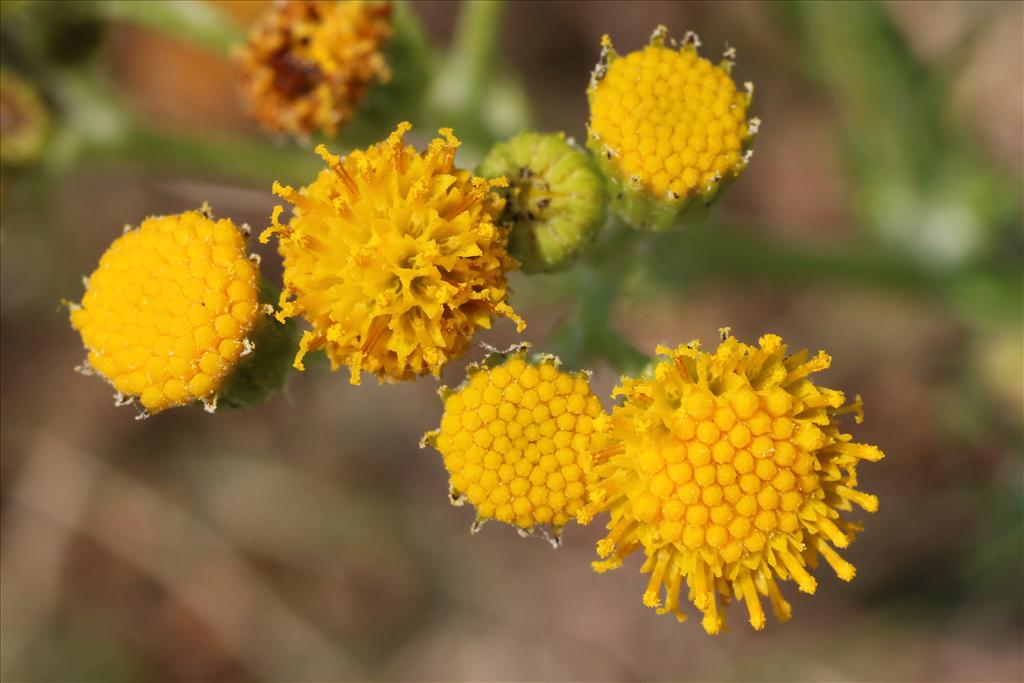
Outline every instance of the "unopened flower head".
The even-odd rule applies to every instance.
[[[809,358],[806,350],[790,355],[779,337],[765,334],[755,348],[727,336],[714,353],[700,351],[697,344],[657,350],[666,358],[656,364],[650,377],[624,380],[615,393],[626,398],[602,427],[605,438],[594,455],[599,481],[589,489],[592,501],[579,517],[586,522],[596,511],[610,511],[609,534],[598,545],[597,571],[617,568],[632,551],[642,549],[647,559],[641,570],[651,574],[643,602],[684,619],[678,603],[684,580],[691,600],[704,613],[703,626],[708,633],[717,634],[724,625],[723,607],[733,595],[745,602],[752,627],[760,630],[766,624],[760,596],[767,596],[778,620],[788,620],[792,609],[781,596],[776,579],[794,580],[802,591],[813,594],[817,584],[807,569],[823,558],[843,580],[853,580],[855,569],[834,550],[846,547],[861,526],[841,516],[855,503],[869,512],[877,509],[877,498],[857,490],[857,465],[861,460],[876,461],[884,456],[877,447],[853,442],[839,427],[838,416],[852,412],[861,421],[860,398],[846,408],[843,392],[815,386],[809,375],[829,367],[830,357],[823,352]]]
[[[666,44],[666,27],[658,26],[646,48],[619,57],[607,35],[602,40],[602,54],[588,90],[591,113],[588,143],[610,180],[613,208],[632,224],[642,228],[661,229],[669,227],[685,209],[709,204],[721,187],[737,177],[747,165],[749,140],[759,124],[746,118],[753,90],[749,83],[740,91],[731,76],[733,54],[729,52],[718,66],[697,55],[698,39],[689,33],[678,48]]]
[[[568,373],[559,369],[556,358],[548,356],[533,360],[527,359],[525,346],[493,357],[480,366],[470,366],[468,379],[454,391],[442,390],[445,407],[440,429],[426,435],[424,441],[437,448],[450,475],[450,498],[459,505],[468,500],[477,510],[477,523],[496,519],[527,531],[546,524],[554,529],[556,539],[562,527],[581,510],[586,501],[587,485],[594,483],[590,457],[595,421],[603,412],[599,401],[590,391],[588,377],[582,373]]]
[[[316,129],[332,134],[353,117],[357,106],[373,83],[387,81],[391,75],[381,47],[392,35],[389,3],[375,0],[292,0],[274,4],[254,26],[247,42],[237,53],[242,69],[244,91],[254,116],[270,131],[304,135]]]
[[[347,364],[355,384],[364,370],[386,380],[407,380],[430,372],[436,376],[449,360],[462,354],[477,330],[489,328],[494,317],[507,317],[524,327],[509,305],[506,272],[517,265],[506,251],[506,233],[494,223],[504,204],[491,188],[505,186],[505,179],[485,180],[453,165],[458,141],[448,128],[421,154],[402,140],[411,125],[403,122],[385,141],[342,158],[329,153],[322,145],[316,149],[328,165],[310,185],[300,190],[275,184],[274,191],[296,207],[287,226],[278,221],[284,207],[275,208],[272,227],[260,235],[263,242],[276,232],[284,261],[283,288],[278,319],[301,316],[313,327],[303,335],[295,366],[301,370],[305,353],[324,347],[334,369]]]
[[[250,349],[246,339],[258,319],[258,267],[247,257],[244,234],[229,219],[214,220],[206,208],[174,215],[147,218],[137,229],[129,229],[114,241],[103,255],[96,270],[86,279],[86,290],[80,304],[71,304],[70,320],[88,350],[88,368],[104,376],[121,397],[136,398],[149,414],[200,400],[211,402],[242,356]]]
[[[520,261],[527,272],[547,272],[568,266],[592,239],[605,221],[605,202],[603,180],[586,153],[561,133],[545,134],[527,131],[494,146],[477,171],[485,177],[507,177],[509,185],[498,192],[506,198],[506,204],[500,220],[510,228],[509,251]]]
[[[14,72],[4,68],[0,70],[0,163],[14,165],[22,165],[31,163],[38,159],[42,153],[49,130],[50,118],[49,112],[38,91],[33,85]]]

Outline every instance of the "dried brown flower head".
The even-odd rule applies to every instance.
[[[332,134],[353,117],[356,108],[372,84],[389,81],[390,71],[380,48],[392,35],[390,3],[373,0],[294,0],[275,4],[254,24],[247,41],[237,53],[242,69],[243,89],[253,116],[269,131],[305,135],[316,129]]]

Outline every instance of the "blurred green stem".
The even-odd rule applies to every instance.
[[[207,174],[236,181],[243,181],[268,187],[273,179],[286,184],[306,183],[312,180],[321,166],[316,156],[307,151],[236,136],[182,134],[161,130],[136,126],[128,130],[112,144],[92,147],[86,151],[86,159],[107,159],[136,163],[197,174]]]
[[[463,4],[452,46],[445,65],[445,77],[439,85],[437,96],[444,98],[439,102],[455,111],[471,107],[481,97],[490,78],[500,50],[500,22],[504,4],[499,0],[476,0]]]
[[[504,3],[499,0],[473,0],[462,5],[452,46],[430,96],[430,107],[436,111],[438,119],[455,128],[476,145],[485,148],[491,143],[488,127],[483,115],[485,98],[492,82],[500,51],[501,18]]]
[[[51,80],[61,109],[66,112],[66,125],[61,128],[49,151],[50,167],[57,172],[68,172],[83,163],[98,161],[134,162],[150,167],[167,168],[266,185],[276,178],[285,183],[308,182],[320,168],[316,156],[309,151],[258,139],[212,133],[204,135],[174,132],[146,126],[136,121],[127,107],[96,70],[69,71],[52,73]]]
[[[161,0],[155,3],[139,0],[96,0],[85,5],[95,10],[97,15],[107,20],[128,22],[145,27],[166,35],[219,52],[227,54],[236,45],[244,41],[245,35],[243,31],[209,3],[192,0]]]
[[[960,308],[962,313],[999,316],[1016,315],[1024,297],[1020,270],[980,261],[959,266],[953,269],[928,268],[916,258],[867,239],[832,247],[800,245],[766,236],[772,232],[769,228],[750,230],[724,220],[716,220],[700,226],[691,226],[652,237],[639,258],[644,263],[640,271],[657,288],[682,288],[720,281],[748,284],[768,281],[784,285],[846,285],[906,292],[944,300]]]
[[[450,71],[445,80],[455,84],[455,91],[459,96],[456,100],[457,107],[471,105],[480,97],[495,67],[501,47],[501,21],[504,4],[501,0],[478,0],[465,4],[461,14],[454,44],[449,59]]]
[[[584,367],[590,360],[604,360],[619,372],[632,375],[638,374],[650,361],[650,357],[638,349],[623,335],[613,328],[612,317],[622,281],[635,250],[637,232],[613,217],[597,243],[584,255],[584,259],[568,274],[568,284],[572,296],[580,302],[578,314],[564,323],[552,334],[554,350],[571,367]]]
[[[437,61],[433,46],[428,38],[418,17],[412,8],[412,0],[394,0],[392,19],[394,30],[394,41],[405,46],[407,50],[423,63],[422,68],[429,74],[436,73]]]

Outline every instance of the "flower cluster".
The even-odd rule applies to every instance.
[[[346,365],[356,385],[365,371],[385,382],[435,375],[466,351],[475,335],[501,317],[525,327],[511,306],[507,274],[523,264],[527,272],[549,272],[570,266],[611,214],[635,228],[668,229],[693,205],[705,206],[745,168],[757,120],[747,118],[753,88],[738,89],[731,76],[732,54],[717,66],[698,55],[694,36],[667,47],[665,27],[659,27],[648,46],[620,58],[607,37],[588,91],[591,110],[587,150],[560,134],[522,133],[491,148],[475,174],[454,164],[459,141],[448,127],[421,152],[404,140],[412,125],[403,122],[384,140],[342,156],[316,147],[326,167],[299,189],[274,182],[273,192],[292,207],[276,206],[259,241],[275,239],[283,261],[282,290],[260,281],[258,260],[245,253],[245,231],[205,209],[149,219],[112,242],[69,316],[89,352],[87,365],[150,413],[199,401],[243,407],[282,387],[288,364],[301,371],[307,354],[322,350],[335,370]],[[858,443],[839,426],[844,413],[863,419],[859,396],[850,404],[842,392],[817,386],[811,376],[831,365],[828,354],[793,353],[772,333],[748,346],[725,332],[715,352],[702,351],[698,344],[659,348],[644,373],[623,378],[611,397],[623,400],[607,414],[591,389],[589,373],[564,371],[554,355],[529,356],[525,343],[469,366],[460,386],[442,390],[443,417],[421,442],[440,451],[453,503],[475,507],[474,529],[492,519],[526,533],[550,531],[556,541],[571,519],[584,524],[607,512],[607,534],[597,545],[599,573],[619,567],[636,550],[646,555],[644,604],[684,621],[681,591],[704,615],[703,628],[712,635],[724,629],[724,608],[733,597],[743,601],[754,629],[765,628],[764,597],[780,622],[791,615],[778,583],[789,580],[809,594],[817,587],[810,571],[823,558],[844,581],[854,578],[855,568],[839,555],[861,527],[846,515],[856,505],[872,513],[879,501],[858,489],[857,466],[884,457],[876,446]],[[379,47],[391,34],[389,5],[379,2],[304,0],[276,5],[256,26],[241,56],[255,115],[271,130],[305,134],[317,127],[331,133],[348,119],[368,86],[389,76]],[[290,333],[295,319],[308,325],[300,340]]]

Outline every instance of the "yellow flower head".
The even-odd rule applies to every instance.
[[[684,578],[692,601],[705,615],[703,626],[708,633],[717,634],[725,622],[720,608],[734,595],[745,601],[754,629],[766,625],[759,595],[768,596],[777,619],[785,622],[792,610],[780,594],[775,578],[794,580],[803,592],[813,593],[817,584],[808,571],[822,556],[843,580],[852,580],[855,568],[840,557],[833,547],[845,548],[860,526],[839,516],[854,503],[869,511],[877,510],[877,498],[857,490],[856,466],[860,460],[878,461],[884,454],[875,446],[854,443],[838,426],[837,416],[852,411],[861,420],[860,398],[845,408],[843,392],[817,387],[808,376],[829,366],[831,358],[823,352],[809,359],[806,350],[787,357],[787,348],[776,335],[765,335],[754,348],[727,336],[714,353],[701,352],[696,344],[657,351],[664,356],[649,378],[625,379],[615,393],[626,398],[602,427],[605,438],[594,458],[599,481],[589,490],[592,502],[580,515],[581,523],[600,510],[610,510],[609,535],[598,544],[598,554],[606,559],[593,565],[598,572],[617,567],[629,553],[641,548],[648,559],[641,570],[652,574],[643,601],[657,608],[664,587],[664,604],[659,613],[673,612],[682,621],[678,596]]]
[[[317,128],[331,134],[353,117],[355,109],[371,85],[389,80],[390,72],[381,48],[392,35],[389,3],[370,0],[292,0],[274,4],[254,26],[247,42],[239,51],[244,89],[254,116],[270,131],[305,135]]]
[[[503,202],[490,188],[505,186],[505,178],[489,181],[453,166],[458,140],[445,128],[422,155],[402,141],[411,124],[403,123],[385,141],[341,158],[320,146],[316,149],[328,164],[313,183],[299,191],[275,183],[274,192],[296,206],[287,226],[278,222],[283,207],[275,208],[272,227],[260,235],[263,242],[276,232],[285,262],[279,320],[301,315],[314,328],[304,334],[294,366],[301,369],[305,353],[324,347],[334,369],[348,365],[356,385],[363,370],[391,380],[408,380],[429,372],[437,376],[449,359],[460,356],[477,330],[489,328],[494,317],[505,316],[525,326],[507,303],[506,272],[517,264],[506,252],[506,234],[494,224]]]
[[[693,197],[709,203],[721,185],[735,178],[746,167],[749,156],[744,150],[759,122],[746,119],[753,89],[749,84],[740,92],[731,76],[731,52],[718,66],[697,55],[697,38],[688,33],[679,49],[665,45],[666,28],[659,25],[647,47],[623,56],[616,55],[608,35],[602,38],[602,58],[594,72],[588,92],[590,108],[589,144],[615,186],[612,200],[622,214],[643,227],[664,228]],[[646,201],[655,205],[641,208],[631,203]]]
[[[137,398],[149,414],[198,400],[210,402],[250,346],[246,338],[258,319],[258,268],[247,256],[244,236],[229,219],[213,220],[205,208],[176,215],[146,218],[138,229],[128,230],[111,244],[88,279],[81,303],[71,305],[70,320],[88,350],[88,367],[104,376],[123,397]]]
[[[470,366],[468,379],[455,391],[442,390],[445,408],[440,428],[427,434],[423,441],[439,450],[450,475],[450,496],[457,505],[468,500],[477,510],[477,524],[493,518],[527,531],[546,524],[554,528],[557,540],[559,531],[586,504],[586,486],[594,481],[589,459],[596,420],[603,412],[599,401],[591,392],[586,374],[559,371],[557,358],[546,356],[532,362],[527,360],[525,345],[505,355],[500,354],[485,361],[482,366]]]

